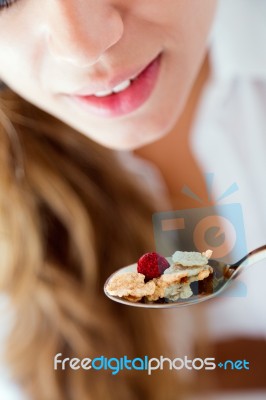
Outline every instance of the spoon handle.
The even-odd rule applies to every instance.
[[[244,266],[247,267],[255,263],[264,259],[266,259],[266,245],[264,245],[260,247],[248,253],[248,254],[238,261],[230,266],[230,268],[236,269],[237,268],[240,266]]]

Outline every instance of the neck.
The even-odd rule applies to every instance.
[[[176,124],[169,134],[159,140],[136,151],[138,155],[152,162],[158,167],[162,174],[168,190],[168,194],[173,207],[177,209],[196,207],[195,200],[188,198],[181,191],[184,185],[188,186],[201,197],[205,198],[206,192],[205,181],[198,165],[191,151],[189,142],[192,125],[203,88],[209,77],[210,73],[208,58],[206,57],[198,76],[195,82],[185,107]]]

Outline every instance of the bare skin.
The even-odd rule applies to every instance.
[[[202,172],[197,164],[190,147],[189,142],[192,125],[201,95],[204,87],[210,76],[210,70],[208,58],[207,56],[203,63],[197,78],[194,84],[184,109],[179,119],[170,133],[159,140],[135,151],[141,157],[148,160],[157,166],[162,174],[167,187],[170,200],[174,209],[181,209],[197,207],[196,201],[182,194],[181,190],[184,185],[191,187],[200,197],[206,198],[206,187]]]
[[[196,77],[206,51],[207,41],[216,10],[216,0],[127,0],[78,0],[49,0],[41,2],[37,0],[0,2],[0,60],[0,80],[4,81],[9,87],[27,100],[63,121],[102,145],[119,150],[131,150],[139,148],[161,138],[171,130],[179,118]],[[118,86],[139,77],[139,84],[126,95],[115,96],[109,103],[106,92],[110,93]],[[100,92],[102,97],[101,101],[96,101]]]

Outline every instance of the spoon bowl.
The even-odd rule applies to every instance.
[[[234,264],[227,264],[221,261],[211,259],[207,262],[213,269],[213,274],[201,281],[197,281],[190,284],[193,294],[192,296],[186,299],[179,299],[176,301],[169,301],[162,299],[152,302],[132,302],[120,297],[110,295],[106,289],[110,279],[116,275],[128,272],[137,272],[137,263],[121,268],[110,276],[105,283],[104,287],[104,291],[107,297],[116,302],[129,306],[147,308],[172,308],[188,306],[209,300],[220,295],[239,274],[245,269],[258,262],[266,258],[266,244],[250,252]]]

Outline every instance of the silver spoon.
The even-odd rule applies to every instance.
[[[191,285],[194,295],[184,300],[178,300],[174,302],[167,302],[162,299],[161,302],[150,302],[146,303],[138,302],[131,302],[122,298],[108,294],[106,287],[111,278],[115,275],[127,272],[137,272],[137,263],[121,268],[110,276],[105,283],[104,287],[104,291],[107,297],[116,302],[130,306],[146,308],[170,308],[188,306],[209,300],[219,295],[229,286],[230,282],[238,276],[245,269],[261,260],[266,259],[266,244],[250,252],[234,264],[227,264],[223,262],[212,259],[209,260],[208,264],[212,266],[214,271],[212,275],[202,281],[198,281]]]

